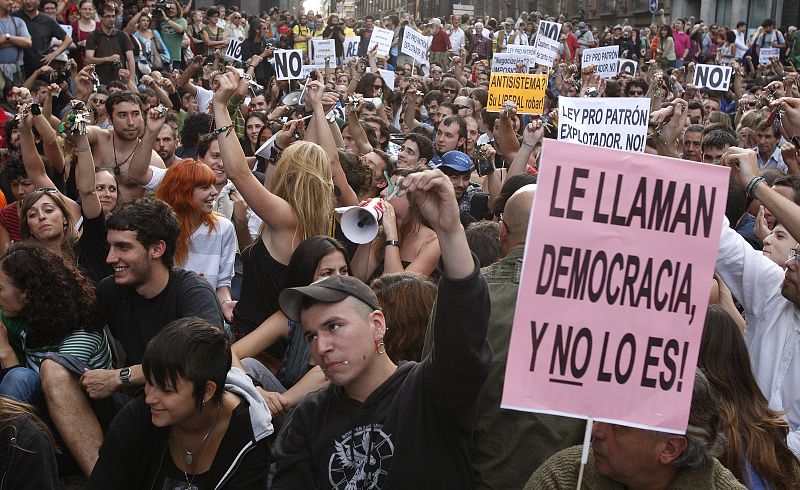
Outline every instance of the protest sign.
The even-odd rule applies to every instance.
[[[555,60],[559,55],[559,51],[561,44],[558,42],[543,36],[538,36],[535,41],[535,49],[534,62],[541,65],[549,67],[553,67]]]
[[[400,52],[410,56],[419,63],[424,63],[427,59],[427,53],[429,46],[429,42],[428,38],[407,25],[403,30],[404,31],[402,43],[400,48]]]
[[[298,49],[291,50],[275,50],[274,55],[276,78],[278,80],[290,80],[302,78],[303,66],[303,51]]]
[[[73,33],[73,30],[72,25],[66,24],[59,24],[59,25],[65,32],[68,36],[72,37]]]
[[[650,98],[572,98],[561,96],[559,100],[558,125],[558,139],[572,141],[583,144],[615,149],[643,152],[645,148],[649,116]]]
[[[227,47],[223,55],[223,57],[229,60],[233,61],[242,62],[241,54],[241,50],[242,42],[239,41],[233,38],[231,38]]]
[[[618,57],[619,49],[617,45],[587,49],[584,50],[582,56],[582,66],[585,67],[592,65],[596,66],[596,73],[603,78],[610,78],[618,75],[618,66],[619,62]]]
[[[378,45],[377,55],[384,56],[389,54],[394,33],[390,30],[378,27],[374,27],[369,42],[367,51],[372,50],[374,46]]]
[[[336,67],[336,62],[335,39],[318,39],[314,38],[311,42],[311,47],[313,55],[312,60],[313,63],[319,65],[325,65],[325,57],[329,58],[332,67]]]
[[[502,408],[565,415],[673,433],[686,432],[697,360],[726,203],[729,168],[603,148],[592,148],[590,156],[585,146],[545,138],[528,235],[507,361]]]
[[[388,89],[394,90],[395,86],[395,72],[391,70],[379,69],[377,70],[383,79]]]
[[[695,67],[693,83],[697,88],[706,88],[718,91],[728,91],[733,71],[733,67],[727,66],[699,64]]]
[[[517,106],[517,112],[521,114],[543,114],[545,93],[548,77],[545,73],[540,75],[493,73],[490,78],[490,84],[486,109],[491,112],[499,112],[503,107],[504,102],[508,100],[514,102]]]
[[[324,63],[322,64],[311,64],[302,66],[301,74],[299,78],[307,78],[311,72],[315,70],[319,70],[324,74],[325,67]]]
[[[532,45],[508,45],[506,51],[507,54],[518,54],[523,55],[534,56],[536,51],[536,47]]]
[[[619,69],[618,73],[621,75],[626,74],[633,77],[636,73],[637,69],[637,62],[633,60],[625,59],[619,59]]]
[[[532,63],[532,59],[529,55],[523,54],[497,53],[493,55],[491,67],[491,73],[518,73],[517,65],[522,64],[527,68]]]
[[[347,36],[343,44],[344,59],[347,60],[358,57],[358,50],[360,42],[360,37],[356,36]]]
[[[776,58],[780,56],[780,48],[773,48],[761,47],[759,51],[759,64],[770,64],[770,58]]]
[[[537,33],[537,37],[545,37],[554,41],[558,41],[559,39],[561,28],[561,24],[554,22],[541,20],[543,21],[540,21]]]

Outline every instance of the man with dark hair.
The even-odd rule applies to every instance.
[[[763,33],[758,36],[754,42],[756,49],[756,56],[760,56],[760,51],[763,46],[782,49],[786,49],[786,41],[782,33],[777,29],[775,29],[774,22],[772,19],[765,19],[762,23]]]
[[[364,19],[364,23],[362,27],[358,30],[357,35],[360,39],[357,55],[360,57],[366,56],[368,47],[374,27],[374,17],[371,15],[367,15]]]
[[[167,168],[181,159],[175,155],[175,151],[179,143],[177,137],[177,131],[175,126],[171,124],[165,124],[157,134],[153,148],[163,160]]]
[[[437,127],[435,142],[436,151],[441,155],[453,150],[464,151],[467,134],[467,129],[465,120],[459,116],[455,115],[449,115],[443,119]]]
[[[113,4],[103,3],[99,9],[101,19],[99,28],[91,32],[86,41],[86,63],[95,64],[95,70],[102,84],[106,84],[113,80],[118,79],[119,68],[125,67],[132,74],[136,73],[133,54],[133,44],[128,34],[115,28],[116,13]]]
[[[134,152],[140,144],[140,135],[144,128],[141,99],[130,92],[120,92],[109,96],[105,104],[107,113],[112,126],[112,129],[101,129],[95,126],[88,126],[88,138],[94,160],[96,166],[107,170],[115,175],[118,183],[118,202],[122,203],[144,195],[144,189],[128,178],[128,169]],[[150,145],[150,164],[165,169],[164,161]],[[87,72],[85,68],[78,77],[85,76]]]
[[[432,141],[426,136],[416,133],[410,133],[405,136],[404,141],[397,156],[397,167],[410,167],[418,165],[429,165],[434,155],[434,147]]]
[[[452,150],[433,160],[438,163],[436,168],[440,169],[448,178],[454,189],[461,213],[462,222],[466,224],[474,220],[481,220],[489,213],[488,204],[488,196],[480,184],[470,181],[474,164],[472,159],[462,151]]]
[[[140,362],[147,343],[164,326],[176,319],[192,316],[201,318],[223,328],[222,312],[210,284],[193,272],[173,268],[179,230],[178,219],[168,204],[154,198],[141,198],[124,204],[107,219],[109,251],[107,261],[114,268],[114,275],[102,280],[97,288],[97,298],[111,332],[125,351],[125,369],[91,370],[63,356],[53,356],[41,364],[42,386],[50,414],[66,445],[84,473],[89,476],[96,461],[103,436],[102,427],[106,427],[116,410],[130,399],[118,390],[145,384]]]
[[[432,170],[408,175],[399,185],[402,190],[415,189],[408,196],[418,204],[421,214],[437,235],[441,249],[441,274],[432,326],[433,354],[418,362],[395,364],[385,353],[386,319],[372,290],[353,276],[339,276],[319,281],[309,286],[284,290],[280,297],[281,310],[291,319],[300,323],[312,358],[330,381],[329,388],[309,394],[295,410],[288,425],[279,434],[274,447],[277,468],[272,489],[343,488],[472,488],[469,449],[479,391],[488,371],[491,354],[486,338],[489,309],[488,289],[467,243],[452,186],[441,172]]]
[[[197,147],[201,136],[207,134],[211,131],[212,117],[206,113],[196,113],[187,117],[184,121],[183,127],[180,132],[180,140],[182,146],[176,149],[176,155],[180,158],[194,158],[197,154]]]
[[[24,76],[28,77],[43,65],[49,65],[59,55],[68,49],[72,43],[72,39],[59,25],[54,19],[39,12],[39,0],[21,0],[21,10],[15,11],[10,15],[23,19],[30,37],[30,46],[24,49]],[[51,50],[51,41],[54,37],[62,41],[55,50]]]
[[[756,127],[757,147],[753,149],[757,154],[759,169],[770,168],[776,168],[788,174],[788,168],[783,160],[782,154],[778,145],[781,137],[779,125],[769,124],[764,120]]]
[[[735,32],[736,38],[735,42],[736,50],[736,56],[737,61],[741,61],[745,55],[748,50],[747,39],[747,23],[743,21],[739,21],[736,25]]]
[[[722,156],[731,146],[737,146],[738,142],[736,138],[727,131],[721,130],[713,130],[702,137],[701,146],[702,162],[706,163],[719,165]]]
[[[648,83],[644,79],[640,78],[632,78],[626,82],[625,87],[625,95],[628,97],[645,97],[649,89]]]
[[[700,162],[702,158],[701,149],[701,143],[703,126],[699,124],[693,124],[685,128],[681,142],[683,151],[680,158],[691,161]]]
[[[501,258],[501,249],[499,235],[499,226],[497,222],[486,220],[481,220],[468,225],[466,229],[466,237],[471,251],[477,257],[482,268],[489,266]]]
[[[696,100],[693,100],[688,103],[687,116],[689,119],[690,124],[703,124],[706,116],[705,112],[703,108],[702,103]]]

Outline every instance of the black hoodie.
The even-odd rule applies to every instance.
[[[468,449],[477,409],[477,397],[490,367],[491,352],[486,340],[490,303],[486,283],[476,263],[475,272],[466,279],[454,281],[441,277],[433,326],[434,342],[433,352],[420,363],[410,362],[401,363],[395,372],[362,403],[348,398],[337,385],[309,395],[296,409],[275,443],[277,470],[272,489],[425,489],[429,488],[464,489],[472,487]]]

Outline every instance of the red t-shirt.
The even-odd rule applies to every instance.
[[[7,231],[14,242],[20,242],[24,239],[21,234],[20,223],[18,212],[18,202],[16,201],[6,206],[0,208],[0,224]]]
[[[433,35],[431,43],[431,48],[430,48],[432,52],[444,52],[449,51],[451,46],[449,38],[447,34],[444,29],[440,29]]]

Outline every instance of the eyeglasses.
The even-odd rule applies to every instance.
[[[442,93],[451,93],[455,94],[457,91],[456,89],[452,89],[444,88],[440,91],[442,91]]]
[[[504,224],[508,233],[510,234],[511,232],[510,228],[506,221],[504,221],[504,213],[500,213],[499,218],[499,222],[505,223]]]
[[[47,188],[42,188],[36,189],[35,193],[36,192],[39,192],[53,194],[57,194],[59,193],[58,189],[50,187],[45,187]]]

